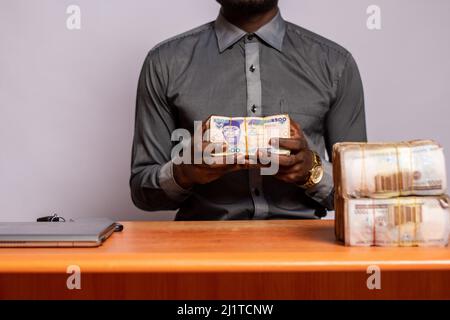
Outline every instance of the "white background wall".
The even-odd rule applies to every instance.
[[[131,145],[134,121],[134,104],[138,73],[148,50],[162,40],[214,19],[219,8],[215,0],[128,0],[39,0],[0,0],[0,220],[32,220],[55,211],[66,217],[107,216],[122,220],[149,219],[171,219],[171,213],[145,213],[135,208],[130,200],[128,184]],[[394,140],[420,138],[434,138],[450,149],[448,92],[450,73],[450,0],[279,0],[284,18],[334,40],[349,49],[358,61],[365,86],[369,140]],[[366,28],[367,7],[373,4],[380,6],[382,15],[382,30],[371,31]],[[81,8],[81,30],[67,30],[66,25],[66,8],[73,3]]]

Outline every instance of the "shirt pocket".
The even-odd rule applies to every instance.
[[[317,134],[322,134],[323,132],[324,123],[327,111],[327,109],[319,104],[311,102],[300,102],[295,104],[295,107],[285,99],[280,99],[280,109],[282,114],[287,114],[294,121],[299,124],[302,129],[306,135]]]
[[[280,107],[281,113],[285,114],[302,115],[309,117],[313,117],[321,119],[325,118],[328,109],[320,104],[321,103],[316,103],[312,101],[308,102],[300,101],[294,104],[286,99],[282,98],[280,101]]]

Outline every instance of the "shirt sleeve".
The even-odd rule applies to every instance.
[[[332,165],[330,162],[322,160],[323,170],[324,168],[324,173],[322,178],[320,182],[316,185],[310,188],[305,191],[306,195],[314,200],[324,207],[330,210],[333,210],[334,204],[334,189],[332,171]]]
[[[173,162],[169,161],[161,167],[158,177],[159,182],[160,186],[170,198],[176,201],[181,202],[187,198],[191,194],[190,190],[187,190],[178,185],[178,184],[174,178],[173,169]]]
[[[164,210],[175,210],[179,208],[180,204],[190,193],[177,185],[173,178],[172,162],[170,160],[171,151],[173,146],[170,136],[176,127],[175,120],[175,112],[166,98],[167,78],[167,70],[162,66],[158,48],[151,50],[143,65],[139,79],[136,103],[135,126],[132,153],[130,182],[131,196],[134,204],[141,209],[149,211]]]
[[[356,62],[350,54],[345,63],[342,73],[338,78],[336,96],[325,119],[325,143],[328,155],[332,161],[332,149],[334,144],[340,142],[367,142],[363,85]],[[310,189],[306,190],[306,194],[329,210],[334,210],[334,189],[332,171],[332,163],[327,161],[323,161],[324,171],[324,175],[320,183]]]

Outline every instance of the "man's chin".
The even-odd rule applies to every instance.
[[[243,14],[252,14],[263,13],[268,11],[272,9],[278,5],[278,0],[216,0],[225,10],[230,11],[236,11]]]

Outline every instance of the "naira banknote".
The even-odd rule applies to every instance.
[[[290,155],[290,151],[271,146],[269,142],[271,138],[290,138],[290,120],[288,115],[276,115],[266,117],[234,117],[212,116],[210,119],[210,125],[209,140],[213,143],[225,143],[227,147],[226,151],[222,153],[215,153],[216,157],[230,154],[255,155],[260,148],[273,153]]]
[[[450,214],[448,206],[448,199],[445,195],[440,197],[404,197],[385,199],[339,199],[343,204],[336,207],[336,218],[341,226],[342,235],[346,245],[353,246],[444,246],[448,244],[450,229]]]
[[[341,196],[356,198],[362,197],[379,198],[414,195],[428,196],[433,195],[441,195],[447,192],[447,179],[444,154],[441,146],[433,141],[425,140],[416,140],[416,141],[393,143],[340,143],[335,145],[333,151],[333,161],[336,190]]]

